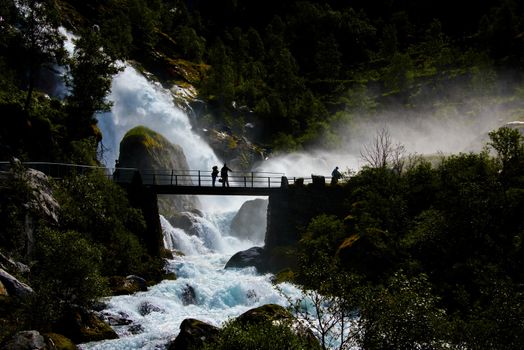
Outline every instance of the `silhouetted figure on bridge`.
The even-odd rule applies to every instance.
[[[117,158],[115,161],[115,169],[113,175],[113,179],[114,181],[118,181],[119,179],[120,171],[119,167],[120,168],[119,160]]]
[[[218,168],[217,166],[213,166],[212,169],[211,175],[212,179],[212,186],[215,187],[215,185],[216,179],[219,173]]]
[[[332,175],[331,182],[332,185],[337,184],[338,180],[342,178],[342,174],[340,173],[338,169],[339,169],[338,166],[332,171],[331,177]]]
[[[221,169],[220,173],[222,182],[222,187],[229,187],[228,176],[228,172],[232,170],[227,167],[226,163],[225,162],[224,165]]]

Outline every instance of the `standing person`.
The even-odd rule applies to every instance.
[[[337,165],[334,170],[333,170],[331,175],[332,177],[331,179],[331,183],[332,185],[337,184],[338,180],[342,178],[342,174],[340,173],[338,169],[339,169]]]
[[[118,181],[119,179],[120,171],[119,167],[120,168],[119,160],[117,158],[115,161],[115,169],[113,175],[113,179],[114,181]]]
[[[220,173],[222,180],[222,187],[225,187],[227,184],[227,187],[229,187],[228,176],[228,171],[233,171],[227,167],[226,163],[224,163],[224,165],[221,169]]]
[[[211,172],[212,180],[212,186],[215,187],[215,185],[216,179],[219,173],[218,168],[217,166],[213,166],[212,169],[212,174]]]

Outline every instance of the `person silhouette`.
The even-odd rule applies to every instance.
[[[342,174],[340,173],[338,169],[339,169],[337,165],[334,170],[332,172],[331,176],[332,176],[331,180],[331,184],[337,184],[338,180],[342,178]]]
[[[225,165],[221,168],[220,173],[222,181],[222,187],[229,187],[228,175],[228,171],[233,171],[227,167],[226,163],[223,164]]]
[[[119,179],[120,171],[119,167],[120,168],[119,160],[117,158],[115,161],[115,168],[113,174],[113,179],[114,181],[118,181]]]
[[[212,176],[212,186],[215,187],[215,185],[216,179],[219,173],[218,168],[217,166],[213,166],[212,169],[211,178]]]

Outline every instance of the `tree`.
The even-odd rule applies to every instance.
[[[490,132],[489,135],[491,141],[487,144],[490,146],[497,152],[498,158],[500,161],[503,169],[507,169],[510,163],[515,160],[521,159],[524,154],[524,147],[523,138],[519,130],[506,127],[502,127],[495,131]]]
[[[111,58],[104,50],[102,46],[102,38],[97,30],[93,28],[84,31],[81,36],[76,42],[75,52],[70,64],[71,70],[71,78],[68,82],[72,92],[68,99],[72,114],[81,121],[83,121],[82,126],[86,123],[92,123],[94,113],[109,110],[111,105],[107,102],[105,98],[111,87],[112,76],[118,72],[118,69]]]
[[[20,44],[24,52],[23,58],[28,60],[27,65],[27,93],[25,103],[25,110],[29,110],[31,106],[32,94],[38,78],[39,71],[45,64],[52,64],[60,62],[64,55],[63,42],[64,37],[58,32],[59,16],[53,0],[20,0],[18,3],[18,15],[16,19],[15,27],[19,29]]]
[[[403,165],[403,157],[405,153],[405,147],[399,143],[393,145],[393,141],[388,129],[385,127],[379,129],[374,139],[370,145],[364,145],[360,153],[363,160],[365,160],[372,168],[385,168],[390,166],[399,173],[402,171]]]

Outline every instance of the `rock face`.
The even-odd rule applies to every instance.
[[[264,261],[264,248],[260,247],[253,247],[243,251],[241,251],[233,255],[227,263],[226,262],[225,268],[242,268],[246,267],[253,266],[260,270],[265,270],[262,265]]]
[[[164,137],[158,133],[141,125],[128,131],[120,143],[120,152],[119,159],[120,167],[125,168],[138,168],[145,177],[147,170],[185,170],[189,169],[185,155],[181,147],[171,143]],[[196,197],[186,196],[178,195],[180,196],[159,196],[159,213],[168,217],[172,215],[174,211],[183,211],[201,207]],[[163,181],[170,181],[171,171],[164,179],[155,177],[155,180],[161,183]]]
[[[11,162],[10,170],[0,175],[0,203],[5,201],[20,208],[17,214],[17,222],[24,222],[16,232],[16,239],[11,239],[3,243],[7,243],[8,250],[16,251],[29,257],[31,256],[34,245],[34,232],[40,223],[44,223],[49,226],[57,225],[59,206],[53,195],[52,187],[47,176],[41,172],[33,169],[25,169],[18,159],[16,159]],[[0,240],[5,236],[3,230],[9,228],[5,227],[0,227]],[[1,263],[5,266],[6,260],[2,259]]]
[[[241,207],[231,222],[231,235],[244,239],[248,239],[254,242],[263,242],[265,237],[266,232],[267,214],[268,200],[264,199],[256,199],[254,200],[246,201]]]

